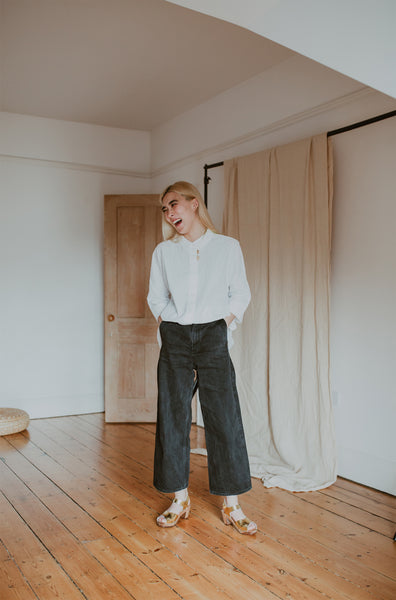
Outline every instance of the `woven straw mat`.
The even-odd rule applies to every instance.
[[[0,436],[7,435],[15,433],[22,431],[26,429],[29,423],[30,419],[28,414],[24,411],[20,409],[12,408],[0,408]]]

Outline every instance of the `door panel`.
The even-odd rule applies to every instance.
[[[117,283],[118,317],[128,317],[145,318],[146,301],[142,293],[145,288],[145,242],[144,238],[145,230],[144,207],[118,207],[117,212],[117,268],[118,272]]]

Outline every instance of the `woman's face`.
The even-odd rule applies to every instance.
[[[198,200],[195,198],[188,200],[183,196],[177,192],[171,191],[166,194],[162,201],[162,211],[167,222],[181,235],[186,236],[188,240],[189,238],[194,231],[200,224],[200,220],[198,214]]]

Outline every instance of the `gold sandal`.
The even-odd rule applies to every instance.
[[[190,513],[191,506],[190,499],[187,495],[187,499],[184,501],[179,500],[175,498],[174,499],[169,509],[157,517],[157,525],[164,528],[171,527],[175,526],[182,517],[187,519]],[[161,521],[161,517],[164,517],[165,521]]]
[[[239,533],[243,534],[252,535],[257,532],[257,527],[256,523],[247,518],[244,514],[239,504],[235,506],[227,506],[224,502],[222,510],[222,515],[223,521],[225,525],[233,525]]]

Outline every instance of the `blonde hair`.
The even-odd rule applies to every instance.
[[[198,217],[205,228],[217,233],[216,229],[211,219],[200,193],[196,187],[190,183],[185,181],[178,181],[166,187],[160,196],[160,201],[161,207],[164,197],[171,192],[175,192],[183,196],[186,200],[190,201],[194,199],[198,200],[198,207],[197,209]],[[163,214],[162,221],[163,240],[178,239],[182,236],[165,220],[165,214]]]

